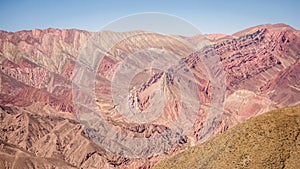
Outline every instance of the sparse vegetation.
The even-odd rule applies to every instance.
[[[152,168],[159,169],[169,169],[173,168],[184,169],[190,169],[211,168],[216,169],[220,168],[224,169],[241,168],[288,168],[295,169],[299,168],[300,164],[300,106],[289,107],[272,111],[250,119],[247,121],[236,126],[204,143],[194,147],[163,161]]]

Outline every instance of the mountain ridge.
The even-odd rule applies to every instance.
[[[269,23],[270,24],[262,24],[254,26],[249,27],[239,31],[235,32],[231,34],[225,34],[216,32],[214,33],[210,33],[198,34],[191,36],[183,36],[184,37],[188,37],[190,38],[200,36],[202,35],[207,36],[213,35],[214,36],[229,36],[237,38],[238,37],[244,32],[255,29],[257,29],[266,27],[271,28],[269,27],[286,28],[290,28],[294,30],[299,31],[299,30],[287,24],[283,23],[277,23],[273,24]],[[85,30],[84,29],[72,28],[63,29],[59,28],[50,27],[48,28],[43,28],[45,29],[38,28],[22,30],[15,31],[1,30],[0,28],[0,33],[9,33],[11,34],[23,32],[37,32],[35,31],[42,32],[52,32],[56,30],[61,31],[74,31],[83,32],[96,33],[98,32]],[[122,31],[125,32],[135,32],[144,31],[142,30],[134,30],[130,31]],[[104,30],[102,31],[98,31],[99,32],[113,32],[115,31],[108,30]],[[239,35],[239,36],[235,36],[235,35]],[[183,35],[179,35],[181,36]],[[216,39],[218,39],[217,37]],[[212,38],[211,40],[213,40]]]

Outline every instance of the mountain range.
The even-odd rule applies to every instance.
[[[0,168],[150,168],[162,160],[188,149],[187,154],[191,151],[190,147],[205,142],[201,149],[220,149],[220,142],[226,138],[232,137],[232,133],[247,130],[242,125],[250,118],[248,131],[257,132],[254,123],[260,126],[268,119],[268,115],[259,115],[272,110],[289,106],[297,106],[300,102],[300,31],[284,24],[266,24],[249,28],[231,35],[215,34],[186,37],[174,35],[163,35],[156,33],[146,33],[141,31],[125,32],[102,31],[98,33],[72,29],[62,30],[51,28],[43,30],[38,29],[14,32],[0,31],[0,141]],[[78,103],[73,99],[80,96],[80,102],[90,104],[92,101],[101,112],[101,116],[113,130],[123,134],[127,137],[140,138],[154,138],[169,132],[180,117],[180,110],[185,110],[188,114],[191,109],[194,113],[187,122],[192,123],[186,132],[176,133],[175,140],[170,142],[158,141],[162,146],[153,147],[149,146],[147,150],[154,149],[157,153],[150,153],[138,158],[120,155],[112,151],[117,149],[116,144],[95,141],[87,130],[87,126],[82,125],[83,117],[78,108]],[[140,56],[149,55],[153,56],[161,50],[184,55],[179,65],[183,65],[187,68],[182,70],[182,75],[189,72],[193,79],[188,76],[180,76],[180,79],[170,78],[170,73],[159,69],[146,70],[136,75],[128,82],[132,75],[131,73],[118,76],[119,66],[124,60],[134,65]],[[145,111],[150,108],[158,97],[153,94],[157,90],[162,90],[167,100],[159,117],[146,123],[128,120],[125,115],[119,113],[119,107],[112,101],[114,77],[120,77],[117,84],[130,83],[129,93],[132,94],[128,103],[141,112]],[[83,82],[90,81],[77,72],[88,62],[96,65],[93,91],[95,96],[91,97],[86,93],[74,94],[74,90]],[[99,62],[80,60],[84,56],[93,55],[87,45],[92,42],[93,38],[101,45],[96,49],[105,54]],[[193,82],[187,94],[190,98],[180,95],[180,81]],[[123,55],[137,55],[135,60],[126,60]],[[187,43],[196,47],[191,50],[186,47]],[[226,135],[225,131],[233,127],[237,126]],[[139,54],[144,48],[152,50]],[[167,64],[169,60],[162,58],[161,62]],[[256,116],[264,120],[250,120]],[[161,107],[161,103],[154,104],[155,108]],[[215,160],[209,166],[213,166],[219,161]],[[271,119],[276,119],[276,115],[272,115]],[[264,130],[268,131],[268,126],[264,126]],[[142,153],[134,150],[133,154]],[[273,121],[267,123],[272,127]],[[274,166],[285,165],[274,163]],[[201,103],[197,107],[195,101]],[[244,148],[237,145],[236,149]],[[278,111],[283,115],[288,113]],[[246,160],[251,157],[245,155]],[[275,138],[282,139],[281,135]],[[185,99],[184,104],[179,103]],[[245,133],[240,136],[244,137]]]

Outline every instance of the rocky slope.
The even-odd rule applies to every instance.
[[[300,32],[286,25],[278,24],[276,25],[262,25],[244,30],[233,35],[206,35],[210,42],[203,35],[181,39],[197,45],[199,49],[193,52],[176,37],[164,36],[153,33],[146,35],[148,40],[135,36],[142,32],[135,32],[119,33],[106,31],[99,34],[102,47],[99,51],[111,50],[103,58],[99,64],[92,60],[82,60],[83,63],[97,64],[95,84],[96,99],[92,98],[85,93],[80,94],[80,101],[87,104],[94,100],[96,107],[102,111],[101,115],[111,128],[129,137],[142,138],[153,138],[169,131],[179,117],[180,103],[183,99],[178,92],[180,79],[173,79],[170,72],[164,72],[157,69],[146,70],[136,75],[130,83],[130,90],[131,96],[128,102],[135,110],[142,111],[151,110],[151,105],[161,98],[152,95],[158,89],[162,89],[169,100],[160,118],[147,123],[139,123],[135,121],[130,121],[118,112],[118,107],[111,101],[113,78],[121,61],[125,56],[145,48],[164,49],[173,53],[185,56],[175,70],[182,70],[181,64],[188,67],[181,72],[191,72],[195,80],[196,95],[202,105],[193,108],[198,111],[192,120],[192,128],[179,136],[174,137],[175,141],[165,145],[166,149],[158,148],[157,152],[163,152],[143,158],[136,159],[119,156],[107,151],[105,147],[100,147],[91,140],[80,125],[76,116],[79,117],[73,101],[72,82],[78,80],[78,67],[79,51],[83,49],[86,42],[94,33],[77,30],[60,30],[54,29],[23,31],[13,33],[0,30],[0,83],[1,127],[0,133],[4,152],[1,157],[3,165],[11,166],[14,161],[12,157],[17,155],[9,155],[5,149],[14,149],[15,153],[20,152],[29,159],[33,159],[32,164],[40,165],[33,160],[41,157],[51,165],[54,159],[62,159],[61,165],[73,167],[131,168],[148,168],[160,160],[189,145],[204,141],[214,134],[222,133],[229,128],[249,118],[276,108],[299,104],[300,96],[300,74],[299,70],[300,44]],[[212,107],[217,107],[218,119],[209,123],[215,127],[208,128],[205,122],[211,120],[208,113]],[[219,88],[224,88],[224,95],[216,95],[216,83]],[[149,55],[153,56],[157,51],[139,53],[140,56]],[[121,83],[131,78],[129,74],[120,77]],[[190,99],[186,107],[193,107],[195,99]],[[88,77],[80,79],[79,82],[88,82]],[[171,61],[167,60],[160,60],[162,65]],[[182,76],[186,81],[191,80],[187,76]],[[125,37],[131,37],[124,41],[120,41]],[[162,105],[158,101],[157,108]],[[219,63],[215,64],[208,64],[208,62]],[[137,40],[139,45],[134,45]],[[132,42],[134,47],[129,47]],[[27,166],[28,160],[24,160]],[[212,72],[207,71],[208,67]]]
[[[1,106],[0,112],[1,120],[1,153],[0,157],[3,168],[17,168],[21,167],[30,168],[51,168],[55,167],[60,168],[111,168],[115,167],[126,168],[136,168],[143,165],[147,166],[150,161],[136,160],[131,160],[123,157],[119,157],[106,151],[87,138],[81,125],[73,116],[67,115],[63,112],[58,112],[50,107],[40,109],[35,106],[24,108],[9,107]]]
[[[188,149],[181,153],[180,153],[169,159],[165,160],[153,167],[153,169],[166,168],[178,169],[185,168],[197,169],[204,168],[212,168],[216,169],[223,168],[287,168],[295,169],[299,167],[300,159],[298,158],[300,154],[300,106],[294,106],[276,110],[257,116],[230,129],[204,143]]]
[[[221,132],[231,126],[258,114],[277,108],[299,104],[300,95],[299,92],[299,73],[294,74],[299,68],[299,37],[299,31],[295,30],[287,25],[278,24],[276,25],[262,25],[244,30],[226,38],[217,40],[213,44],[201,51],[196,52],[189,60],[192,67],[199,68],[198,64],[201,57],[211,55],[219,57],[225,71],[226,77],[226,95],[223,118],[221,123],[215,133]],[[198,138],[204,123],[198,123],[195,127],[195,136]],[[200,89],[205,97],[209,97],[209,92],[204,92],[208,90],[204,86]],[[192,37],[197,39],[199,37]]]

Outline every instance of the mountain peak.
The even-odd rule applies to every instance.
[[[276,24],[263,24],[251,27],[240,31],[233,34],[233,36],[238,36],[236,37],[242,36],[253,33],[254,32],[261,29],[265,29],[270,30],[274,32],[286,30],[294,30],[294,31],[296,30],[292,27],[286,24],[280,23]]]

